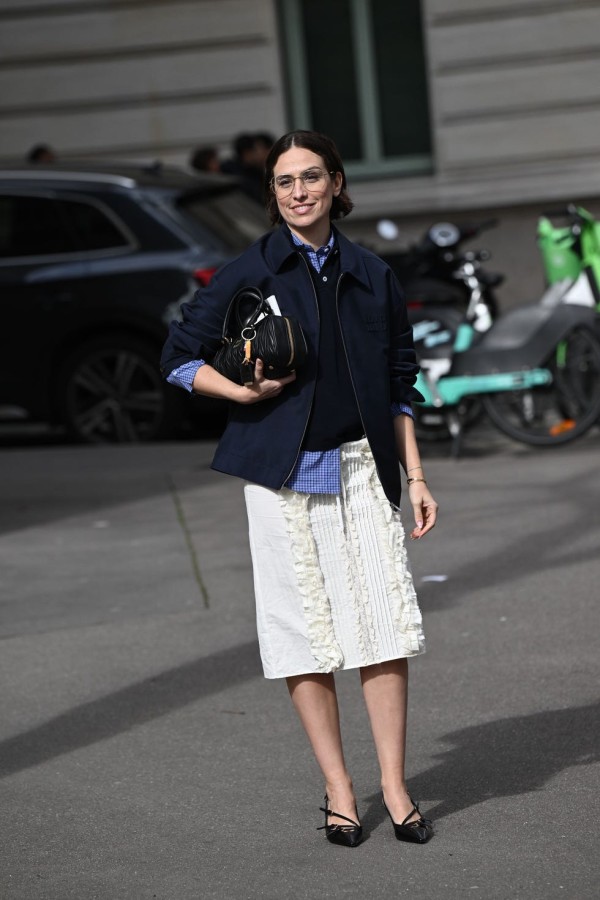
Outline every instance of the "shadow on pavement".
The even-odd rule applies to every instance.
[[[0,777],[6,777],[64,754],[119,735],[205,697],[262,674],[257,643],[253,641],[234,648],[230,648],[163,672],[110,694],[76,707],[28,731],[8,739],[0,743]]]
[[[598,762],[600,755],[600,702],[582,707],[553,710],[476,725],[446,735],[441,739],[455,746],[441,755],[440,763],[409,780],[409,789],[416,802],[421,797],[444,797],[435,807],[422,807],[422,813],[435,821],[493,798],[519,795],[537,790],[566,768]],[[380,793],[369,796],[369,806],[362,818],[366,829],[371,830],[388,817],[382,806]]]
[[[179,490],[181,481],[197,488],[218,477],[209,467],[215,447],[212,441],[189,444],[191,450],[185,451],[183,443],[111,445],[102,446],[82,445],[23,449],[21,453],[10,451],[0,467],[0,493],[4,502],[0,505],[0,533],[11,533],[80,515],[93,515],[112,507],[118,507],[173,493],[174,485]]]
[[[470,549],[465,549],[465,559],[455,558],[456,568],[452,568],[451,577],[443,586],[421,583],[418,587],[419,600],[424,610],[430,611],[448,609],[459,604],[467,594],[484,592],[489,587],[494,588],[517,581],[524,576],[532,576],[537,572],[549,572],[569,565],[582,567],[597,560],[598,554],[597,546],[592,542],[577,544],[565,540],[565,536],[576,536],[582,528],[582,510],[585,510],[585,527],[589,533],[600,525],[600,485],[595,488],[596,475],[593,469],[587,477],[563,481],[553,486],[554,499],[573,511],[570,518],[548,519],[541,502],[539,524],[535,532],[537,551],[532,557],[529,531],[521,524],[517,499],[510,497],[506,501],[514,510],[514,530],[502,535],[502,542],[497,545],[491,555],[487,552],[477,558]],[[477,528],[477,520],[470,519],[470,529]],[[488,516],[488,510],[482,509],[478,514],[482,517]],[[496,504],[494,509],[497,514],[500,507]]]
[[[600,758],[599,721],[600,703],[580,707],[547,711],[475,725],[445,735],[440,739],[454,746],[440,754],[440,762],[410,780],[409,789],[414,797],[444,797],[435,807],[422,810],[436,820],[493,798],[518,795],[535,791],[566,768],[594,763]],[[230,648],[170,670],[74,708],[31,730],[0,743],[0,776],[5,777],[43,763],[61,755],[116,736],[236,684],[261,675],[257,643],[252,641],[235,648]],[[371,831],[387,817],[378,792],[370,796],[362,817],[366,830]]]

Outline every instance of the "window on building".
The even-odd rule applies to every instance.
[[[336,142],[349,172],[356,175],[407,174],[431,170],[431,143],[426,70],[420,0],[279,0],[283,61],[286,69],[290,127],[315,129],[329,134]]]

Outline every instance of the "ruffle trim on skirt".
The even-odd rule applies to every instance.
[[[290,491],[284,488],[280,492],[280,502],[285,516],[291,543],[295,571],[299,589],[302,599],[307,626],[311,652],[317,664],[317,671],[325,673],[336,671],[343,663],[344,658],[341,648],[336,640],[329,599],[325,587],[323,574],[320,568],[317,549],[310,525],[308,506],[312,495]]]
[[[337,568],[343,567],[343,576],[337,580],[345,584],[347,596],[340,599],[352,605],[354,634],[360,665],[371,665],[389,658],[416,655],[425,650],[421,616],[406,550],[404,529],[399,510],[391,505],[382,488],[368,443],[364,439],[344,445],[341,449],[341,495],[303,494],[283,489],[278,494],[289,534],[298,587],[301,595],[311,652],[318,672],[332,672],[344,667],[344,654],[336,635],[331,605],[319,555],[319,524],[327,532],[328,552],[334,554]],[[382,618],[388,621],[398,653],[390,655],[389,644],[381,630]],[[335,528],[328,527],[329,521],[338,519]]]

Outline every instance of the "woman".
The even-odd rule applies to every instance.
[[[424,651],[421,618],[406,557],[399,507],[401,490],[399,460],[407,475],[408,493],[416,523],[410,537],[420,539],[434,527],[438,508],[427,486],[416,443],[410,402],[422,398],[413,387],[418,369],[403,297],[394,275],[382,260],[346,239],[331,223],[352,210],[343,165],[333,141],[316,132],[296,131],[285,135],[273,145],[266,162],[265,186],[268,212],[278,228],[255,243],[238,259],[223,267],[183,311],[183,322],[172,324],[161,364],[169,381],[198,393],[230,401],[230,417],[212,463],[215,469],[244,478],[255,586],[259,643],[265,676],[284,678],[325,780],[325,835],[333,843],[356,847],[363,838],[351,779],[344,760],[333,672],[358,667],[381,770],[382,797],[398,839],[423,843],[432,836],[431,821],[424,819],[408,794],[404,774],[408,669],[407,658]],[[265,297],[274,296],[282,313],[297,318],[306,336],[310,359],[300,370],[280,379],[269,379],[257,359],[254,383],[243,387],[223,377],[209,364],[220,344],[223,320],[230,300],[238,289],[257,285]]]

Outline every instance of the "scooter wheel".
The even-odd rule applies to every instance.
[[[551,383],[531,389],[493,393],[483,396],[484,407],[493,423],[504,433],[515,440],[535,446],[558,446],[574,440],[587,432],[600,416],[600,343],[592,331],[586,327],[578,326],[573,329],[559,342],[544,366],[553,374]]]

